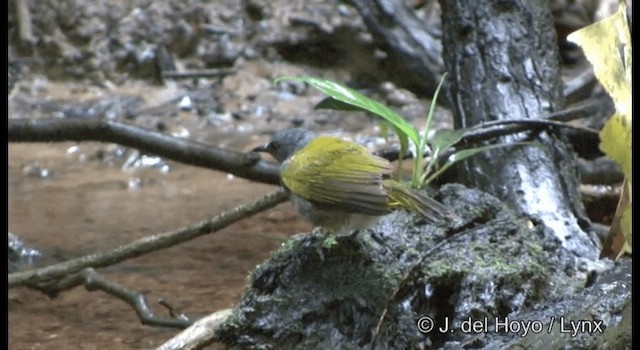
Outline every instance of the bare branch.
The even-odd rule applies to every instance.
[[[240,177],[265,183],[279,184],[278,168],[276,164],[264,161],[256,153],[244,153],[202,144],[160,133],[123,123],[101,119],[23,119],[8,119],[8,142],[48,142],[71,141],[92,141],[111,142],[126,146],[191,165],[224,171]]]
[[[150,252],[170,247],[175,245],[221,229],[233,223],[283,202],[287,199],[286,193],[282,188],[248,205],[243,205],[218,215],[211,219],[173,231],[145,237],[107,252],[93,254],[34,270],[8,274],[8,287],[10,288],[22,285],[34,286],[78,272],[83,269],[90,267],[97,268],[112,265],[125,260],[143,255]]]
[[[598,135],[599,131],[589,128],[570,124],[550,119],[526,119],[524,120],[501,120],[488,122],[476,125],[468,130],[454,147],[459,148],[463,145],[473,144],[494,139],[498,137],[509,135],[532,130],[538,130],[546,128],[566,128],[575,130],[586,135]],[[376,155],[392,161],[398,159],[399,155],[399,149],[384,149],[376,152]],[[439,162],[442,163],[448,159],[452,152],[445,152],[440,157]],[[413,155],[407,152],[404,157],[409,159]]]
[[[579,158],[577,159],[579,172],[581,177],[581,182],[584,184],[594,184],[615,185],[621,183],[624,179],[624,174],[618,164],[607,156],[602,156],[592,160],[587,160]]]
[[[150,326],[170,327],[183,329],[189,326],[194,322],[182,315],[175,316],[169,318],[156,315],[149,307],[144,295],[136,291],[114,282],[108,280],[98,273],[92,268],[86,268],[81,271],[70,275],[64,278],[51,283],[42,284],[37,286],[29,286],[51,296],[57,295],[59,292],[73,288],[79,285],[84,285],[88,291],[101,290],[124,301],[133,308],[143,324]]]
[[[551,120],[529,119],[524,120],[500,120],[482,123],[474,126],[466,133],[460,143],[474,143],[524,131],[536,129],[554,127],[567,128],[577,130],[586,134],[598,135],[598,131],[587,127],[578,126],[561,122]]]

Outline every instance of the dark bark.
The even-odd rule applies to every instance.
[[[612,185],[620,184],[624,179],[624,174],[618,164],[614,161],[606,156],[603,156],[589,161],[582,159],[578,159],[578,165],[583,184]]]
[[[428,24],[416,15],[415,11],[402,1],[372,0],[350,0],[349,2],[358,10],[369,30],[376,39],[377,43],[384,49],[389,56],[387,59],[389,71],[395,82],[417,93],[427,96],[432,96],[444,71],[444,64],[442,60],[442,45],[439,38],[427,30]],[[445,102],[443,96],[440,102]]]
[[[558,50],[548,3],[544,1],[506,0],[488,0],[476,1],[442,0],[444,59],[451,83],[449,92],[453,101],[456,127],[468,127],[488,121],[518,119],[542,119],[551,112],[562,108],[563,93],[560,78]],[[566,249],[578,256],[593,259],[597,258],[597,244],[593,236],[584,232],[591,229],[578,193],[578,174],[570,145],[557,133],[546,131],[534,134],[520,134],[502,137],[501,142],[507,143],[532,140],[542,143],[543,147],[507,147],[480,154],[464,162],[462,174],[466,183],[495,195],[510,204],[521,214],[528,216],[534,224],[541,224],[553,232]]]

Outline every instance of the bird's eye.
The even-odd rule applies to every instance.
[[[272,149],[276,149],[280,148],[280,143],[276,141],[272,141],[271,143],[270,141],[269,147]]]

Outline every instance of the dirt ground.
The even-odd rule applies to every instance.
[[[225,174],[173,164],[171,172],[148,171],[144,174],[124,172],[117,168],[97,163],[82,164],[67,154],[67,149],[75,144],[26,144],[9,146],[10,184],[9,189],[10,225],[12,232],[19,232],[23,240],[55,257],[68,258],[112,248],[149,234],[164,232],[208,218],[274,190],[273,186],[257,184],[240,179],[229,180]],[[196,318],[232,306],[240,299],[247,273],[260,263],[291,234],[308,230],[308,226],[299,220],[291,206],[287,203],[196,240],[101,270],[108,278],[145,294],[152,308],[161,315],[168,312],[155,302],[162,297],[179,311]],[[102,292],[89,292],[80,286],[52,300],[38,292],[22,288],[9,290],[9,349],[145,349],[157,347],[178,332],[174,329],[159,329],[142,325],[131,308],[123,302]],[[36,179],[24,175],[23,170],[27,164],[36,164],[55,173],[50,179]],[[146,184],[137,190],[129,190],[128,182],[139,178]]]

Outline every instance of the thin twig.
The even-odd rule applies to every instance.
[[[561,110],[551,113],[548,119],[551,120],[563,122],[567,122],[580,119],[592,118],[596,118],[606,110],[613,110],[614,106],[609,95],[603,94],[603,95],[583,100],[572,104]]]
[[[83,284],[88,291],[101,290],[110,295],[114,296],[130,305],[135,311],[143,325],[177,328],[184,329],[194,323],[189,319],[181,314],[177,316],[173,315],[169,318],[156,315],[149,307],[144,295],[136,291],[114,282],[110,281],[99,274],[92,268],[85,268],[79,272],[72,274],[54,282],[36,286],[30,285],[29,287],[36,289],[50,296],[56,295],[60,292]]]
[[[550,127],[566,128],[578,130],[585,133],[597,135],[599,132],[594,129],[546,119],[542,120],[530,119],[532,120],[502,120],[487,122],[474,126],[468,130],[458,144],[473,143],[484,141],[498,137],[521,132],[529,130]]]
[[[530,130],[536,130],[542,128],[554,127],[574,129],[589,134],[593,134],[597,135],[598,131],[594,129],[569,124],[558,121],[548,119],[538,120],[504,120],[488,122],[471,127],[453,147],[457,148],[463,145],[473,144],[497,138]],[[376,152],[376,155],[392,161],[398,159],[399,153],[399,149],[387,149]],[[445,152],[441,155],[440,161],[446,161],[453,152]],[[406,152],[405,158],[410,158],[414,156],[410,152]]]
[[[93,254],[34,270],[12,273],[8,275],[8,287],[10,288],[22,285],[36,285],[72,274],[89,267],[97,268],[112,265],[122,261],[143,255],[155,251],[173,246],[221,229],[240,220],[274,206],[286,200],[287,196],[283,188],[247,205],[243,205],[218,215],[211,219],[173,231],[145,237],[107,252]]]

